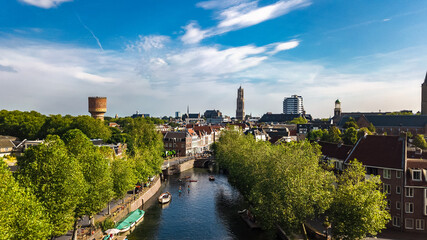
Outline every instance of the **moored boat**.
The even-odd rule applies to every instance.
[[[168,192],[164,193],[162,193],[158,198],[159,203],[163,203],[161,204],[168,203],[171,199],[171,194]]]
[[[212,175],[209,176],[209,181],[214,181],[215,179],[216,178]]]
[[[129,230],[134,226],[143,218],[145,213],[143,210],[139,209],[136,210],[127,215],[127,217],[119,223],[116,227],[119,231],[120,232],[125,232]]]

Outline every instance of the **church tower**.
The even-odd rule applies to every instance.
[[[338,117],[341,116],[341,104],[338,98],[335,102],[334,115],[334,117]]]
[[[426,76],[424,81],[422,85],[421,86],[422,89],[421,94],[421,115],[427,115],[427,74],[426,72]]]
[[[238,120],[244,120],[245,115],[244,108],[244,92],[242,87],[240,86],[237,92],[237,101],[236,118]]]

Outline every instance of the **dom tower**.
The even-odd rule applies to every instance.
[[[244,95],[243,88],[240,86],[237,92],[238,96],[237,97],[237,101],[236,118],[238,120],[244,120],[245,115],[244,108]]]
[[[427,115],[427,72],[426,75],[424,82],[421,86],[422,90],[421,97],[421,114],[423,115]]]

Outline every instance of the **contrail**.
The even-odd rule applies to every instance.
[[[86,26],[81,19],[77,13],[76,16],[80,22],[84,27],[87,30],[91,33],[93,37],[96,41],[99,47],[103,52],[104,50],[99,40],[96,36],[91,29]]]

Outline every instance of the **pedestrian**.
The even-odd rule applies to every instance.
[[[188,185],[188,192],[190,192],[190,185]]]

